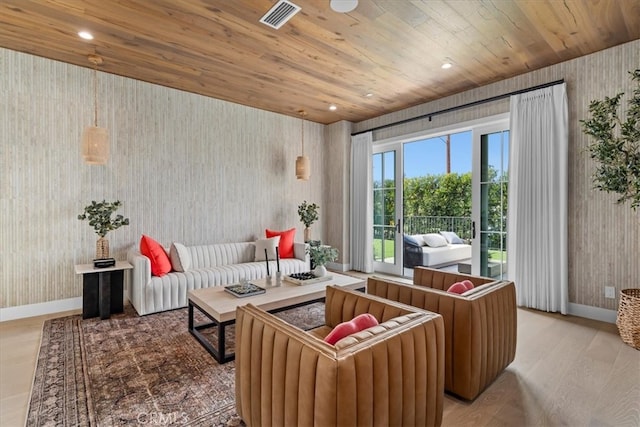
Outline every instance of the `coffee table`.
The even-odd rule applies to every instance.
[[[188,291],[188,330],[219,363],[225,363],[235,359],[235,353],[226,354],[225,347],[225,330],[227,326],[235,323],[236,307],[250,303],[266,311],[273,313],[318,302],[324,301],[327,286],[335,285],[356,290],[365,290],[365,280],[331,272],[332,279],[319,283],[299,285],[283,280],[280,286],[275,286],[275,278],[272,285],[268,285],[266,279],[250,280],[251,283],[266,289],[266,293],[248,297],[239,298],[224,291],[225,287],[221,286]],[[216,343],[212,343],[200,330],[216,326],[218,327]],[[212,321],[196,325],[194,321],[194,309],[196,309]]]

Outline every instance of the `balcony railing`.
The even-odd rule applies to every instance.
[[[403,229],[406,234],[418,234],[437,233],[440,231],[453,231],[462,239],[466,240],[471,239],[471,227],[472,221],[470,217],[453,217],[431,216],[413,216],[404,218],[404,225]]]

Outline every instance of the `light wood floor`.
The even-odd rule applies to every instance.
[[[518,342],[516,359],[496,381],[471,404],[446,396],[442,426],[640,426],[640,352],[622,343],[615,325],[580,318],[520,309],[518,313]],[[54,315],[0,323],[0,427],[24,426],[32,379],[38,352],[43,321]],[[67,312],[57,316],[75,313]]]

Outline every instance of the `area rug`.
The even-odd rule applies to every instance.
[[[235,412],[234,363],[218,364],[187,330],[187,308],[140,317],[128,305],[124,313],[113,315],[109,320],[83,319],[79,315],[49,320],[43,326],[42,341],[36,369],[27,418],[26,426],[107,426],[152,425],[218,426],[238,425],[239,421]],[[315,304],[282,312],[278,316],[304,330],[324,323],[324,303]],[[232,326],[225,331],[229,350],[233,350],[235,332]],[[206,329],[213,340],[218,328]]]

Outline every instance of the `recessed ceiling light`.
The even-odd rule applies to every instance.
[[[86,40],[93,40],[93,35],[87,31],[80,31],[79,33],[78,31],[78,36]]]
[[[444,63],[443,63],[441,67],[443,69],[450,69],[452,66],[452,64],[448,62]]]
[[[369,97],[373,97],[373,93],[367,93],[366,92],[365,97],[371,98]]]
[[[337,110],[337,106],[335,105],[330,105],[329,108],[329,110],[333,111]]]

